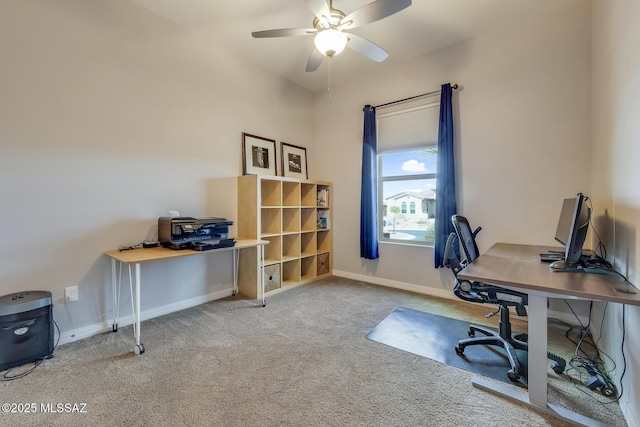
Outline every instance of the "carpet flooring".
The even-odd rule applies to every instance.
[[[116,333],[108,332],[57,347],[54,358],[46,361],[28,376],[0,384],[1,403],[35,403],[37,412],[0,412],[0,426],[62,427],[91,426],[109,427],[132,426],[368,426],[538,426],[568,427],[567,423],[473,386],[471,379],[474,374],[431,359],[383,345],[366,338],[367,333],[399,306],[470,322],[480,321],[492,327],[497,320],[484,318],[487,308],[461,301],[440,299],[337,277],[331,277],[267,297],[267,307],[239,296],[226,298],[144,321],[141,332],[146,353],[135,356],[132,326],[121,326]],[[552,402],[619,427],[627,427],[618,405],[598,405],[598,396],[583,394],[589,390],[549,372],[549,397]],[[562,356],[573,351],[564,338],[564,331],[550,328],[549,347]],[[73,403],[86,405],[83,413],[40,410]],[[513,329],[526,331],[526,324],[519,321]],[[127,315],[124,305],[120,316]]]

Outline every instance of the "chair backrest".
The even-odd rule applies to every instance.
[[[452,215],[452,223],[465,254],[466,262],[470,263],[477,259],[480,254],[475,239],[476,234],[481,230],[478,228],[473,232],[468,221],[464,216],[458,215]]]

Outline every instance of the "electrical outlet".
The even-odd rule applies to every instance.
[[[66,302],[69,302],[78,301],[79,297],[78,292],[78,286],[71,286],[65,288],[65,298]]]

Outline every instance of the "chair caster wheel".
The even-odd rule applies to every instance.
[[[551,367],[556,374],[562,374],[564,371],[564,366],[561,365],[556,362],[555,362],[553,363],[552,363]]]
[[[468,331],[468,336],[472,338],[475,337],[475,331],[471,330]]]
[[[456,345],[455,350],[458,355],[462,355],[464,352],[464,348],[463,348],[458,345]]]
[[[140,355],[144,353],[145,351],[143,344],[142,343],[138,345],[136,345],[134,350],[136,355]]]
[[[514,382],[518,380],[520,378],[520,374],[515,372],[513,369],[509,369],[511,370],[507,371],[507,375],[510,380]]]

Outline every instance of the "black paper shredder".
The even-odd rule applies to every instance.
[[[47,357],[54,351],[54,338],[52,308],[52,294],[47,291],[26,291],[0,297],[0,371],[2,371]]]

